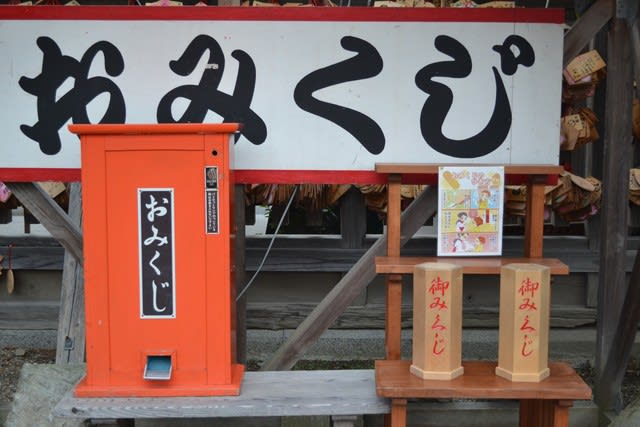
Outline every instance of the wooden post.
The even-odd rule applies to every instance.
[[[629,359],[640,319],[640,251],[637,251],[636,257],[621,312],[612,342],[612,349],[617,349],[609,354],[603,369],[602,378],[609,378],[607,395],[615,393],[620,388]],[[634,80],[640,79],[640,22],[636,13],[631,26],[631,40],[634,68]],[[636,95],[640,90],[640,88],[636,88]]]
[[[351,249],[359,249],[363,247],[366,233],[367,223],[367,209],[365,204],[364,195],[356,188],[352,186],[340,199],[340,227],[342,239],[341,240],[341,247]]]
[[[386,280],[386,306],[385,329],[385,351],[386,359],[396,360],[401,358],[401,315],[402,293],[402,276],[398,275],[387,275]],[[400,250],[401,228],[400,224],[401,208],[401,175],[394,174],[389,176],[387,192],[387,256],[400,256]]]
[[[611,390],[608,386],[610,379],[603,377],[605,364],[611,351],[618,351],[612,348],[612,341],[618,324],[626,290],[625,267],[627,232],[628,192],[628,177],[632,156],[631,114],[632,104],[632,74],[629,30],[626,19],[617,16],[611,23],[609,30],[606,88],[606,125],[604,143],[604,155],[603,194],[601,206],[601,250],[597,321],[595,400],[601,411],[609,411],[620,405],[620,390]]]
[[[84,362],[85,352],[85,321],[84,298],[84,269],[69,252],[65,250],[58,329],[56,353],[56,364],[78,364]],[[82,220],[82,204],[81,183],[75,182],[69,185],[69,219],[80,228]]]
[[[385,255],[388,236],[383,236],[374,243],[360,259],[315,308],[280,348],[276,352],[269,362],[263,366],[261,370],[286,370],[292,367],[304,351],[314,344],[320,336],[344,311],[361,293],[376,275],[375,268],[375,257]],[[402,245],[408,241],[430,216],[434,215],[437,205],[437,190],[433,187],[427,187],[409,206],[402,215],[401,219],[402,227],[405,233],[399,244]]]
[[[640,10],[639,10],[633,20],[630,26],[631,42],[632,53],[633,59],[633,66],[634,64],[633,73],[634,81],[640,81]],[[635,92],[636,97],[640,96],[640,88],[637,84]]]
[[[527,187],[527,214],[525,218],[525,247],[524,251],[525,257],[532,258],[541,258],[543,254],[544,209],[544,196],[545,176],[531,175],[528,180]]]
[[[620,391],[623,378],[628,364],[640,319],[640,251],[637,251],[633,268],[627,288],[617,326],[612,341],[611,348],[604,366],[601,377],[608,380],[601,383],[600,393],[606,396],[614,396]],[[631,34],[635,79],[640,78],[640,24],[637,14],[631,26]],[[636,88],[636,92],[640,89]]]
[[[406,421],[407,399],[393,398],[391,405],[391,420],[390,427],[406,427]]]
[[[608,380],[602,383],[600,392],[605,395],[609,395],[613,396],[619,392],[630,357],[640,320],[640,251],[637,251],[635,261],[628,288],[624,300],[615,334],[612,340],[612,350],[609,354],[604,368],[601,377]]]
[[[602,179],[603,173],[604,145],[602,141],[606,132],[605,129],[606,124],[604,119],[606,116],[606,84],[599,84],[596,88],[593,100],[593,110],[597,117],[602,118],[595,124],[600,138],[596,143],[588,145],[587,149],[590,150],[591,156],[590,174],[597,178]],[[589,217],[587,224],[587,233],[589,244],[589,249],[599,251],[601,239],[600,232],[602,221],[600,214]],[[608,38],[607,31],[601,30],[595,37],[593,46],[600,54],[603,58],[607,58],[607,40]],[[597,301],[597,294],[593,301]],[[595,274],[597,280],[598,274]]]

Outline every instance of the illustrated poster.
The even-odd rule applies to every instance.
[[[458,167],[439,167],[438,242],[438,256],[466,256],[501,255],[502,249],[502,226],[504,183],[504,168],[488,166],[479,167],[465,166]]]

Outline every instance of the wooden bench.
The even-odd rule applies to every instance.
[[[584,400],[591,399],[591,389],[571,367],[564,363],[550,363],[551,375],[540,383],[512,382],[495,375],[496,362],[478,361],[463,362],[464,374],[450,381],[424,380],[410,373],[409,369],[410,361],[398,360],[376,361],[376,388],[378,395],[392,399],[391,427],[405,427],[406,420],[407,399],[415,398],[498,399],[520,400],[519,427],[569,427],[569,409],[575,400]]]
[[[319,370],[317,371],[280,371],[246,372],[239,396],[207,397],[104,398],[75,398],[71,391],[64,396],[54,409],[53,413],[56,417],[86,420],[107,419],[119,419],[130,420],[128,425],[132,425],[135,418],[183,418],[250,417],[331,415],[335,425],[352,426],[357,415],[372,414],[386,414],[390,412],[390,400],[376,395],[374,370]]]

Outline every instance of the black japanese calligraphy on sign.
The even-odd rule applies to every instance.
[[[117,85],[106,77],[88,77],[94,60],[99,53],[103,54],[106,74],[114,78],[124,71],[124,60],[119,50],[112,44],[106,41],[97,42],[88,49],[79,61],[62,53],[55,41],[48,37],[39,37],[36,42],[43,54],[41,73],[33,79],[23,76],[19,79],[19,86],[26,92],[37,97],[37,107],[38,121],[32,126],[22,124],[20,128],[24,135],[38,143],[42,152],[49,155],[55,155],[61,150],[60,129],[70,118],[74,124],[89,124],[87,105],[95,98],[104,93],[109,93],[109,103],[100,123],[125,123],[126,111],[123,95]],[[56,92],[69,77],[74,80],[73,88],[61,96]]]
[[[193,39],[179,59],[169,63],[171,70],[180,76],[186,76],[191,74],[204,54],[209,50],[209,55],[207,65],[198,84],[180,86],[168,92],[160,101],[157,111],[157,117],[158,123],[203,123],[208,111],[212,111],[222,116],[224,123],[235,122],[244,124],[240,133],[235,136],[236,142],[240,136],[244,136],[252,143],[258,145],[263,143],[267,136],[267,129],[265,123],[250,107],[255,88],[256,74],[255,64],[249,55],[243,50],[234,50],[230,55],[239,62],[238,74],[232,95],[219,91],[218,87],[223,77],[225,66],[225,59],[223,51],[215,39],[206,35],[199,35]],[[171,108],[174,102],[181,97],[191,102],[179,119],[174,119]]]
[[[459,158],[477,158],[491,153],[503,144],[511,128],[512,114],[506,90],[501,76],[496,67],[492,68],[496,87],[494,108],[489,122],[477,135],[461,140],[455,140],[443,135],[442,126],[453,103],[453,93],[449,87],[432,79],[439,77],[464,78],[470,75],[472,68],[472,62],[468,51],[459,41],[449,36],[441,35],[435,38],[435,46],[437,50],[451,57],[453,61],[445,61],[429,64],[417,72],[415,79],[416,85],[429,95],[421,111],[420,126],[423,137],[429,146],[443,154]],[[492,47],[500,55],[502,72],[507,75],[514,75],[519,65],[529,67],[536,61],[532,46],[523,38],[514,34],[505,39],[504,44]],[[518,48],[519,52],[517,56],[511,51],[512,46]]]
[[[117,47],[106,41],[99,41],[90,46],[79,60],[64,54],[54,39],[43,36],[36,40],[43,57],[40,74],[35,77],[22,76],[18,82],[23,91],[37,98],[37,120],[33,125],[21,124],[22,134],[37,142],[43,154],[54,155],[61,151],[60,129],[70,120],[74,123],[89,123],[87,108],[100,95],[108,94],[108,103],[99,123],[125,123],[126,115],[125,101],[120,89],[110,77],[120,76],[125,68],[124,59]],[[493,110],[487,124],[477,134],[464,139],[453,139],[444,134],[443,126],[454,102],[453,90],[442,82],[443,78],[462,79],[471,75],[473,63],[469,51],[459,40],[447,35],[439,35],[434,40],[434,47],[452,60],[430,63],[416,72],[415,81],[417,88],[428,95],[422,107],[419,124],[423,139],[433,150],[453,158],[472,159],[492,153],[504,143],[512,127],[512,111],[503,76],[513,76],[520,66],[531,67],[535,61],[535,53],[530,43],[520,35],[510,35],[492,48],[500,57],[500,67],[492,66],[495,91]],[[241,132],[235,135],[236,141],[242,136],[255,145],[263,144],[267,138],[267,125],[251,107],[256,86],[257,72],[253,58],[244,50],[234,49],[230,55],[239,63],[233,93],[219,91],[225,68],[225,55],[219,43],[211,36],[201,34],[194,37],[179,57],[167,64],[179,76],[201,75],[198,83],[178,86],[168,91],[159,101],[156,111],[157,123],[203,123],[209,112],[217,113],[226,122],[238,122],[243,124]],[[375,155],[383,153],[386,142],[385,134],[377,122],[362,112],[340,105],[319,100],[315,93],[333,86],[376,77],[382,72],[384,64],[379,51],[369,41],[353,36],[345,36],[339,41],[343,49],[354,53],[350,58],[312,71],[301,79],[294,88],[293,100],[300,109],[330,122],[345,130],[368,152]],[[99,56],[104,57],[104,70],[108,77],[94,76],[94,60]],[[66,93],[57,93],[68,79],[74,84]],[[187,104],[179,118],[174,116],[174,106]],[[206,63],[202,71],[195,70],[204,59]]]
[[[318,100],[313,95],[315,91],[342,83],[374,77],[382,71],[383,63],[381,56],[375,47],[365,40],[350,36],[346,36],[341,39],[341,46],[346,50],[356,52],[355,56],[346,60],[312,72],[300,80],[294,91],[294,101],[303,110],[331,121],[352,135],[365,148],[372,154],[378,154],[382,152],[385,146],[385,137],[381,128],[373,119],[362,113],[346,107]]]
[[[139,221],[139,233],[141,318],[175,317],[174,249],[173,220],[173,189],[138,189]]]

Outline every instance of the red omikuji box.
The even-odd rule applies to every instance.
[[[80,136],[82,165],[87,374],[74,391],[77,397],[114,396],[198,396],[239,394],[244,367],[235,363],[235,325],[232,253],[232,202],[233,178],[231,173],[233,134],[239,129],[237,124],[159,124],[155,125],[70,125],[70,130]]]

